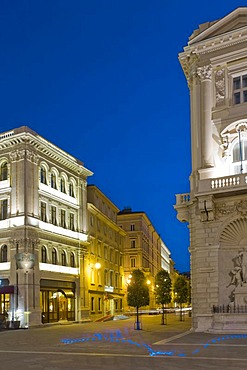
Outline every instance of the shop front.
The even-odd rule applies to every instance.
[[[50,280],[41,279],[40,284],[40,301],[42,316],[42,323],[49,323],[61,321],[75,321],[75,283],[73,282]]]

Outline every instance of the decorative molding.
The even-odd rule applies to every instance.
[[[241,201],[236,204],[236,208],[239,213],[244,216],[246,216],[247,214],[247,200],[243,200]]]
[[[225,228],[221,234],[219,239],[220,243],[227,245],[233,246],[237,246],[241,245],[242,240],[244,243],[247,239],[247,218],[240,218],[238,219],[233,221],[228,224]]]
[[[215,91],[216,101],[216,106],[219,106],[224,105],[225,101],[225,71],[223,68],[218,70],[215,73],[215,85],[216,93]]]
[[[231,214],[236,211],[236,207],[235,203],[234,205],[226,205],[226,203],[221,203],[217,205],[216,210],[216,214],[222,216],[228,215]]]
[[[205,66],[197,68],[197,73],[201,80],[203,81],[207,80],[211,80],[212,74],[212,66],[210,65],[205,65]]]

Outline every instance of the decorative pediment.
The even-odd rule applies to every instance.
[[[199,26],[199,29],[195,30],[191,36],[190,39],[189,45],[193,45],[195,43],[208,40],[208,39],[237,30],[247,26],[247,7],[238,8],[223,18],[219,20],[212,22],[208,22],[203,24]]]

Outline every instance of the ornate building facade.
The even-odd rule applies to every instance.
[[[88,316],[89,309],[85,302],[83,280],[80,274],[81,265],[88,245],[87,202],[87,177],[93,173],[85,168],[83,163],[57,147],[27,127],[23,126],[0,135],[0,203],[1,207],[0,228],[0,305],[1,312],[7,312],[9,321],[20,320],[22,328],[37,324],[62,320],[81,320],[84,316]]]
[[[247,16],[247,8],[239,8],[220,20],[203,24],[191,36],[187,45],[178,57],[188,82],[191,101],[191,128],[192,170],[190,178],[190,194],[177,194],[175,207],[179,221],[189,222],[190,236],[193,323],[193,328],[198,331],[210,330],[217,331],[247,330],[246,312],[243,310],[247,303],[247,158]]]

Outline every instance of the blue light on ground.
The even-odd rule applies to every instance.
[[[71,344],[78,343],[93,341],[108,341],[114,343],[123,343],[130,344],[134,346],[146,348],[150,356],[174,356],[185,357],[188,355],[194,355],[200,352],[201,349],[195,349],[192,353],[188,354],[176,351],[156,351],[149,345],[136,342],[130,339],[124,338],[120,330],[112,332],[98,333],[93,334],[93,336],[87,336],[79,338],[66,338],[61,340],[61,342],[67,345]],[[247,339],[247,334],[236,334],[232,335],[228,335],[216,338],[211,339],[209,342],[205,343],[203,347],[204,349],[218,342],[231,339]]]

